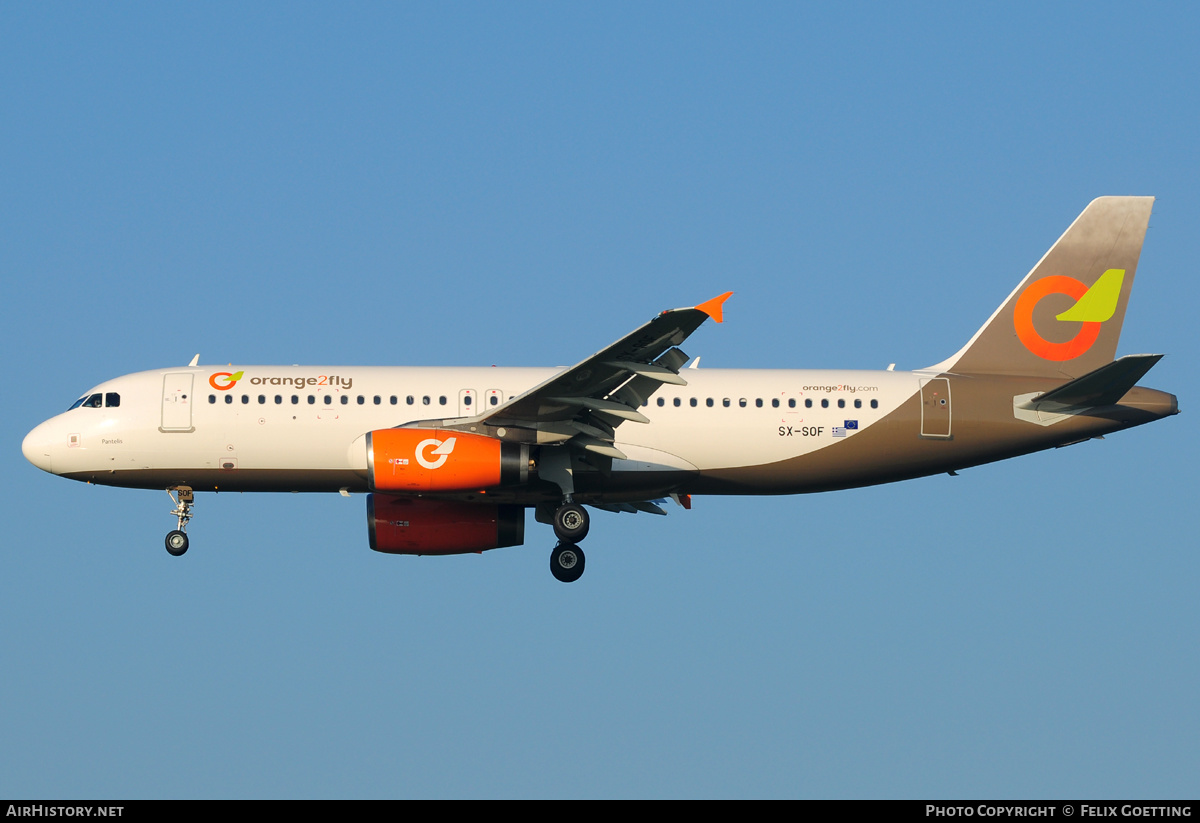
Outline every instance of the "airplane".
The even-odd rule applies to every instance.
[[[120,487],[167,490],[178,524],[164,539],[168,553],[182,556],[190,546],[186,530],[198,491],[366,493],[369,548],[392,554],[441,555],[476,552],[523,544],[527,508],[558,537],[549,562],[555,579],[570,583],[582,576],[586,559],[579,545],[590,531],[589,509],[664,514],[668,499],[690,509],[692,496],[794,494],[853,488],[943,473],[1095,438],[1179,413],[1175,395],[1135,385],[1163,355],[1141,354],[1114,357],[1154,198],[1102,197],[1092,201],[960,351],[936,365],[913,371],[703,369],[678,347],[708,318],[720,324],[729,292],[690,308],[668,310],[571,368],[430,368],[197,365],[140,372],[100,383],[24,437],[22,452],[39,469],[74,480]]]

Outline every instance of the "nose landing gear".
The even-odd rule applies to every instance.
[[[169,554],[176,557],[181,556],[186,552],[189,546],[189,541],[186,532],[186,525],[192,517],[192,510],[194,503],[194,491],[189,487],[178,487],[166,490],[176,508],[169,514],[178,517],[178,527],[168,533],[165,539],[165,547]]]

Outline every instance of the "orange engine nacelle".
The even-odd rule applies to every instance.
[[[524,536],[524,508],[514,505],[480,504],[457,501],[400,497],[382,494],[372,494],[367,496],[367,508],[370,548],[376,551],[393,554],[442,555],[477,552],[522,544]]]
[[[478,491],[519,484],[528,481],[529,449],[527,445],[506,442],[490,437],[448,430],[399,428],[371,431],[366,440],[369,486],[370,490],[410,493]]]

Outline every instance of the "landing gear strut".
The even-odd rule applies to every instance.
[[[165,541],[166,550],[173,556],[181,556],[188,550],[189,542],[186,532],[186,525],[192,517],[192,510],[194,503],[194,491],[189,487],[178,487],[174,489],[168,489],[167,492],[176,508],[170,513],[178,518],[178,527],[167,534]]]
[[[556,546],[551,553],[550,564],[551,571],[554,577],[561,582],[568,583],[578,580],[584,572],[585,564],[585,557],[583,552],[575,543],[563,542]]]

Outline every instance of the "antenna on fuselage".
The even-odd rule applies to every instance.
[[[198,352],[187,365],[190,367],[194,367],[198,366],[199,354]]]

